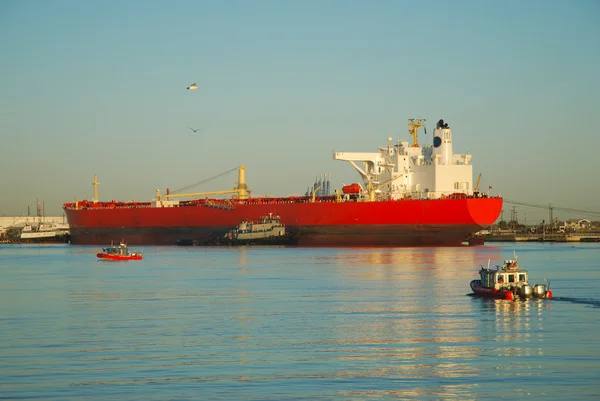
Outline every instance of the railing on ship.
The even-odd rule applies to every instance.
[[[302,203],[327,203],[350,202],[367,202],[362,196],[342,196],[338,198],[334,195],[331,196],[322,196],[313,198],[310,196],[250,198],[243,200],[239,200],[234,198],[226,199],[219,199],[209,198],[181,201],[177,204],[169,207],[179,207],[202,206],[230,210],[235,209],[236,204],[279,204]],[[82,200],[76,203],[66,203],[62,206],[67,209],[117,209],[140,208],[153,208],[152,202],[94,202]],[[447,199],[500,198],[500,196],[490,196],[487,194],[481,194],[477,196],[469,195],[461,193],[446,195],[436,198],[431,197],[431,193],[416,193],[410,196],[394,200],[399,202],[411,200],[428,200],[433,201]],[[390,196],[377,196],[375,201],[390,201]]]
[[[95,202],[83,200],[78,202],[66,203],[62,206],[67,209],[111,209],[134,208],[151,208],[153,203],[149,202],[121,202],[117,201],[107,202]]]

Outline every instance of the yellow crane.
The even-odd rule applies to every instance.
[[[316,200],[316,196],[317,190],[318,192],[320,188],[321,190],[321,185],[320,185],[312,191],[312,202],[314,203]]]
[[[480,181],[482,174],[483,173],[479,173],[476,183],[474,187],[473,195],[476,197],[478,196],[479,192],[479,187]]]
[[[162,195],[163,198],[167,198],[167,199],[171,198],[180,197],[195,197],[207,195],[217,195],[234,193],[239,195],[240,191],[239,189],[233,189],[231,190],[212,191],[202,192],[189,193],[175,194],[166,194]]]
[[[238,183],[236,187],[230,190],[213,191],[205,192],[188,193],[174,194],[166,194],[161,196],[167,199],[177,197],[193,197],[209,195],[233,194],[237,194],[237,198],[243,200],[247,199],[249,195],[246,183],[245,174],[245,166],[240,166],[239,168]],[[160,202],[160,192],[157,190],[156,197]]]
[[[375,201],[375,194],[377,190],[381,188],[395,180],[404,176],[404,174],[401,174],[397,176],[387,180],[380,184],[376,186],[375,187],[370,179],[367,186],[367,193],[368,201]]]
[[[418,128],[419,128],[425,125],[425,119],[419,119],[411,118],[413,119],[409,119],[408,126],[408,130],[409,134],[413,137],[413,142],[412,147],[417,147],[419,146],[417,136],[418,138]],[[425,132],[426,134],[426,130],[425,128]]]

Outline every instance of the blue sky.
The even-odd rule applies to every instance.
[[[38,197],[45,205],[47,215],[61,215],[62,202],[93,197],[93,174],[99,175],[101,200],[151,200],[157,188],[181,188],[244,164],[249,186],[255,195],[302,194],[319,173],[331,173],[334,188],[360,179],[350,164],[332,159],[332,151],[375,151],[389,136],[409,141],[406,122],[411,117],[427,118],[429,135],[420,137],[422,143],[430,143],[435,121],[443,117],[453,130],[455,153],[473,153],[474,175],[482,173],[481,186],[514,201],[599,212],[593,215],[554,211],[556,218],[583,217],[600,220],[600,181],[597,176],[600,142],[597,118],[600,107],[600,3],[593,1],[223,1],[0,1],[0,215],[23,215]],[[547,218],[547,210],[517,206],[519,220],[531,222]],[[201,186],[196,191],[230,189],[237,177],[234,173]],[[185,90],[194,81],[200,88],[195,92]],[[512,205],[506,204],[504,214],[507,219]],[[188,127],[205,129],[194,135]]]

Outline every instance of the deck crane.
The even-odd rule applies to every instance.
[[[203,192],[187,193],[169,193],[162,195],[162,198],[170,199],[176,197],[194,197],[210,195],[233,194],[240,200],[247,200],[251,191],[247,189],[245,171],[245,166],[242,165],[237,168],[238,172],[238,183],[236,187],[230,190],[216,191]],[[160,201],[161,194],[159,190],[157,190],[156,193],[157,200]],[[236,169],[234,169],[228,171],[232,171]]]
[[[312,192],[311,202],[312,200],[313,204],[316,200],[316,193],[321,189],[321,185],[319,185],[319,186],[315,188]]]
[[[412,147],[419,147],[417,136],[418,136],[418,128],[419,128],[425,125],[425,119],[419,119],[411,118],[413,119],[409,119],[408,126],[408,130],[409,134],[413,137],[413,142]],[[425,127],[425,129],[425,135],[427,132]]]
[[[476,183],[474,187],[474,191],[473,192],[474,197],[478,197],[479,195],[479,186],[482,174],[483,173],[479,173]]]
[[[367,191],[367,200],[371,202],[375,201],[375,195],[377,190],[382,188],[390,183],[395,180],[404,176],[405,175],[401,174],[397,176],[387,180],[380,184],[375,186],[372,182],[372,180],[368,180]]]

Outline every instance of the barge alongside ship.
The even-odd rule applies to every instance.
[[[287,231],[285,227],[281,222],[280,217],[270,214],[255,221],[244,221],[221,237],[216,237],[203,243],[201,243],[196,240],[183,239],[177,241],[177,245],[195,245],[222,246],[269,245],[269,246],[296,245],[298,241],[298,236],[294,233]]]
[[[72,244],[103,244],[116,237],[123,238],[128,244],[143,245],[174,245],[181,239],[203,243],[224,235],[233,227],[244,221],[255,220],[271,213],[280,216],[282,224],[297,235],[298,245],[321,246],[458,246],[472,234],[493,224],[499,216],[502,208],[502,198],[477,191],[472,186],[472,173],[471,154],[454,154],[452,150],[452,132],[446,123],[439,121],[433,135],[433,145],[421,147],[417,139],[418,128],[424,124],[424,120],[409,120],[409,132],[413,137],[413,143],[404,142],[392,143],[392,138],[388,138],[388,144],[371,153],[334,152],[333,159],[349,161],[363,179],[363,185],[353,184],[331,195],[317,196],[314,191],[312,196],[280,197],[251,197],[247,188],[244,165],[239,168],[238,185],[232,190],[198,194],[157,193],[153,202],[98,202],[96,180],[94,199],[65,203],[63,207],[69,223]],[[225,192],[234,193],[233,197],[225,199],[198,197],[209,194],[221,194]]]

